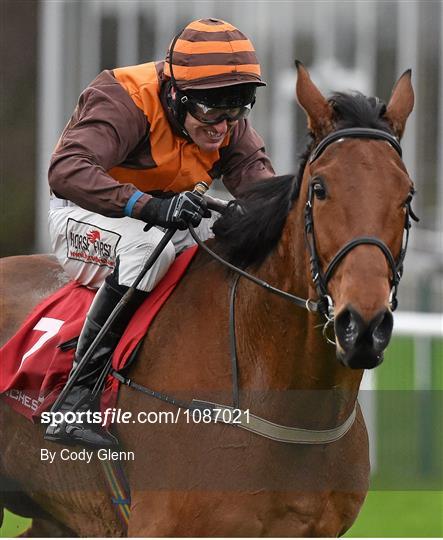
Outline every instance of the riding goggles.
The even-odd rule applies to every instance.
[[[181,101],[191,115],[200,122],[207,124],[217,124],[225,120],[229,122],[234,122],[242,118],[246,118],[252,109],[253,103],[250,103],[242,106],[227,108],[223,107],[210,107],[200,102],[189,99],[188,96],[182,96]]]

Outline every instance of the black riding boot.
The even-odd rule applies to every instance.
[[[91,393],[134,312],[146,297],[147,293],[137,290],[129,303],[118,316],[87,363],[83,368],[79,377],[61,405],[56,410],[63,413],[70,411],[78,413],[98,410],[99,397],[91,402]],[[79,363],[105,323],[109,316],[128,288],[119,284],[111,274],[97,293],[90,308],[79,338],[73,365],[70,376],[75,372]],[[119,445],[117,439],[100,424],[87,423],[86,415],[82,415],[81,422],[68,423],[64,421],[54,426],[49,426],[46,431],[44,439],[65,444],[78,444],[90,447],[110,447]]]

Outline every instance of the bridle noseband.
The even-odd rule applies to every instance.
[[[331,297],[328,292],[328,284],[337,267],[347,254],[359,245],[375,245],[383,252],[390,268],[391,272],[390,284],[391,288],[390,301],[390,306],[393,312],[398,305],[397,296],[398,287],[403,271],[403,264],[407,249],[409,238],[409,230],[411,226],[411,218],[418,222],[418,219],[410,207],[413,191],[405,205],[404,237],[398,260],[396,261],[387,245],[378,238],[370,236],[357,237],[344,245],[334,256],[323,273],[315,244],[313,211],[314,193],[313,185],[309,184],[307,200],[305,207],[305,236],[310,258],[311,275],[319,298],[318,303],[318,309],[331,323],[334,316],[334,307]],[[382,130],[369,128],[348,128],[336,131],[326,136],[314,149],[309,159],[309,165],[314,162],[330,144],[345,138],[362,138],[382,140],[386,141],[396,150],[401,158],[402,150],[396,137]]]

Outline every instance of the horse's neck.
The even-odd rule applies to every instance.
[[[347,416],[355,400],[362,373],[344,368],[336,358],[334,347],[326,343],[319,326],[324,322],[319,315],[313,314],[246,281],[242,281],[237,300],[240,380],[243,387],[251,390],[251,396],[256,390],[269,389],[275,394],[269,399],[282,409],[287,399],[299,409],[327,410],[327,414],[308,416],[321,427],[325,424],[331,425]],[[272,285],[304,298],[315,297],[311,284],[304,237],[303,202],[299,200],[288,217],[280,242],[259,270],[258,275]]]

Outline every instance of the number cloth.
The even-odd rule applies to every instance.
[[[81,286],[76,282],[70,282],[36,307],[15,335],[0,350],[0,393],[2,398],[15,410],[30,420],[37,421],[42,412],[48,410],[66,383],[73,362],[74,348],[67,350],[58,347],[79,335],[87,312],[95,294],[93,290]],[[113,368],[119,370],[125,365],[137,345],[146,333],[150,323],[174,289],[192,260],[197,250],[195,245],[178,256],[168,272],[153,291],[135,313],[115,350],[113,358]],[[102,410],[115,406],[119,383],[115,378],[108,377],[101,402]]]

